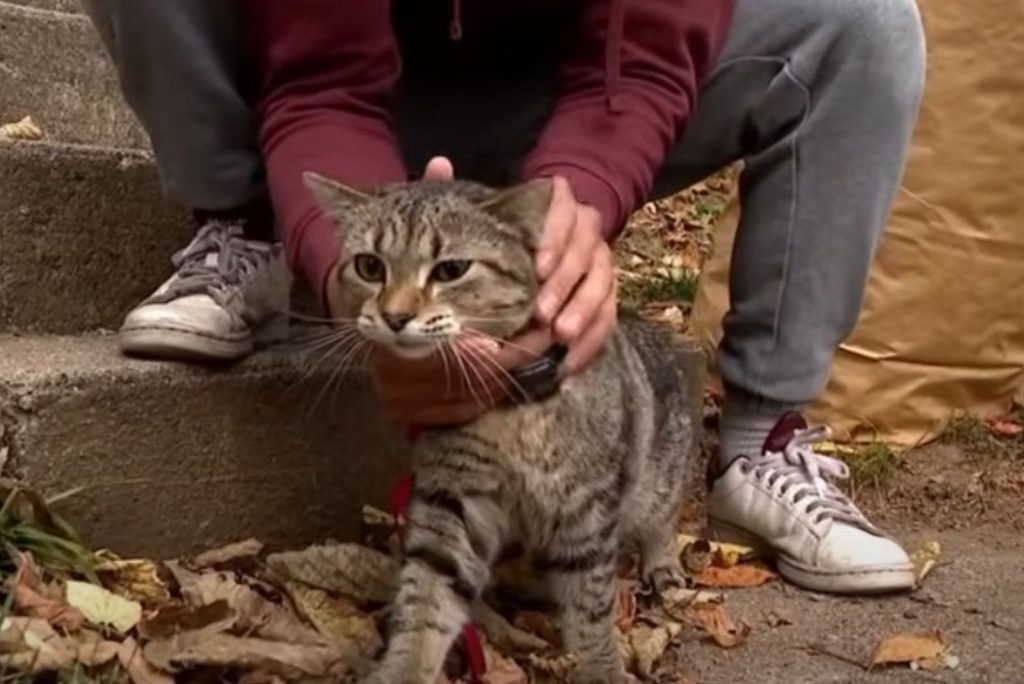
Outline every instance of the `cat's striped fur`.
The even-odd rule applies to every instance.
[[[394,605],[388,646],[380,666],[366,681],[375,684],[434,684],[449,648],[467,619],[467,609],[489,582],[492,563],[505,545],[520,542],[533,554],[535,566],[547,575],[561,608],[564,645],[581,659],[575,682],[611,684],[627,681],[614,633],[616,555],[625,542],[638,542],[643,553],[643,576],[661,586],[680,580],[674,544],[674,518],[686,486],[693,432],[686,408],[688,385],[673,335],[658,325],[625,318],[597,362],[583,374],[566,380],[558,393],[542,401],[499,407],[464,428],[424,432],[414,446],[415,491],[409,515],[400,588]],[[343,261],[341,283],[352,314],[371,318],[386,309],[398,288],[417,290],[415,317],[429,322],[448,315],[456,324],[448,330],[453,341],[473,326],[504,339],[528,323],[535,293],[534,252],[551,189],[543,180],[498,193],[466,183],[419,182],[392,188],[368,198],[316,177],[309,181],[339,225],[344,261],[369,251],[384,259],[395,282],[368,284]],[[485,265],[466,273],[464,286],[441,287],[412,277],[444,259],[472,260]],[[435,335],[437,326],[421,328],[423,336]],[[469,321],[500,318],[474,326]]]

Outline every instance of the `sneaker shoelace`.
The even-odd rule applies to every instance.
[[[151,301],[165,303],[187,295],[207,294],[220,303],[235,290],[243,286],[250,276],[270,260],[273,248],[270,244],[244,239],[242,223],[211,221],[202,227],[190,244],[172,256],[172,261],[177,275],[164,292],[151,296]]]
[[[836,487],[834,482],[849,479],[849,469],[841,460],[819,453],[813,448],[817,443],[830,439],[831,433],[827,427],[821,426],[797,431],[782,451],[765,453],[748,459],[747,469],[771,488],[779,485],[778,490],[781,496],[786,496],[793,492],[792,502],[799,503],[810,498],[805,509],[815,524],[844,523],[858,527],[870,533],[883,536],[867,519],[851,500]]]

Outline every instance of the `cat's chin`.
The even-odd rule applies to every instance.
[[[389,350],[396,356],[408,360],[422,360],[427,358],[433,354],[437,349],[435,345],[431,344],[392,344],[387,345]]]

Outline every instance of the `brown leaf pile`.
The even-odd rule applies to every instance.
[[[102,586],[79,581],[45,581],[29,555],[19,555],[18,571],[8,582],[17,615],[6,620],[0,633],[0,667],[33,673],[52,672],[70,667],[117,668],[135,684],[167,684],[179,676],[230,671],[243,673],[247,684],[344,677],[364,672],[383,651],[383,621],[397,587],[399,564],[390,535],[377,535],[379,549],[357,544],[315,545],[304,550],[268,554],[258,540],[247,540],[178,561],[157,562],[144,559],[121,559],[108,552],[96,553],[96,567]],[[687,633],[695,632],[723,648],[737,648],[751,632],[746,622],[732,618],[721,605],[722,595],[698,589],[675,589],[660,596],[649,595],[638,580],[636,559],[622,564],[617,589],[615,621],[625,664],[642,681],[664,681],[669,673],[659,669],[667,651]],[[529,571],[529,563],[513,557],[496,575],[522,592],[512,601],[476,602],[471,617],[481,633],[489,668],[483,684],[565,683],[579,663],[573,654],[562,651],[561,636],[553,609],[522,604],[524,595],[543,600],[545,584]],[[768,571],[746,563],[748,549],[681,539],[681,559],[699,584],[710,586],[750,586],[761,582]],[[368,522],[381,523],[379,512],[369,511]],[[454,679],[448,684],[466,684],[466,679]]]

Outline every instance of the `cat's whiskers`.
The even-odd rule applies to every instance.
[[[313,403],[311,411],[315,411],[321,402],[335,384],[343,380],[345,374],[353,363],[360,352],[366,350],[372,350],[372,342],[366,338],[360,336],[345,343],[325,354],[325,358],[338,354],[342,356],[331,372]]]
[[[536,359],[540,359],[543,355],[502,338],[490,334],[475,328],[463,327],[463,334],[476,335],[497,343],[500,346],[505,346],[522,352]]]
[[[322,367],[325,362],[346,349],[362,336],[357,329],[353,328],[325,335],[306,347],[304,351],[314,353],[319,352],[318,357],[309,367],[303,375],[299,382],[307,380],[318,370]]]
[[[318,323],[343,324],[354,324],[357,320],[356,318],[336,317],[322,317],[299,313],[294,311],[286,312],[293,319],[305,322]]]
[[[502,377],[514,389],[518,392],[524,401],[528,401],[531,397],[513,375],[492,357],[483,350],[473,350],[477,355],[479,360],[490,370],[492,378],[499,384],[502,384]],[[500,376],[495,373],[496,370]]]
[[[447,353],[448,341],[446,339],[439,342],[435,342],[434,345],[440,357],[445,377],[445,399],[449,398],[451,395],[451,370],[447,358]]]
[[[482,366],[479,358],[479,354],[478,350],[473,349],[471,345],[462,345],[456,344],[455,349],[459,352],[464,353],[467,367],[471,370],[476,378],[480,383],[482,389],[486,392],[488,401],[486,404],[481,402],[481,407],[485,409],[495,405],[495,398],[485,377],[482,372],[487,370],[486,366]]]
[[[486,409],[486,405],[477,393],[474,387],[473,380],[470,376],[467,367],[469,360],[463,356],[462,350],[461,351],[457,344],[449,346],[457,363],[460,371],[460,377],[473,398],[480,406]]]

